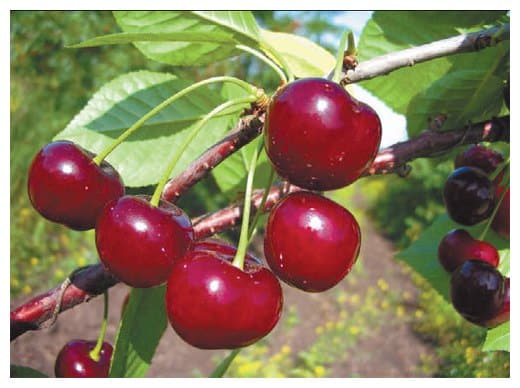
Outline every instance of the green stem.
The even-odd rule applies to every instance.
[[[332,81],[336,83],[339,83],[341,78],[341,73],[343,66],[343,61],[345,54],[345,49],[346,41],[348,36],[352,35],[352,31],[344,31],[341,37],[336,59],[336,65],[333,76]]]
[[[111,144],[107,147],[92,160],[98,165],[119,145],[134,132],[139,128],[149,119],[175,101],[194,90],[205,85],[221,82],[229,82],[234,83],[243,88],[251,94],[256,94],[256,88],[246,82],[234,77],[226,76],[220,76],[218,77],[213,77],[193,84],[165,100],[143,116],[123,133]]]
[[[490,176],[489,178],[493,181],[505,168],[509,166],[510,160],[509,156],[508,159],[499,165],[493,172]]]
[[[260,52],[247,46],[243,45],[237,45],[236,48],[246,52],[258,58],[273,69],[277,74],[281,80],[284,84],[287,83],[287,78],[285,74],[275,63]]]
[[[243,269],[246,251],[249,241],[249,234],[248,230],[251,206],[251,200],[254,176],[259,153],[262,149],[263,145],[263,137],[261,137],[258,144],[253,153],[251,160],[247,178],[246,189],[244,200],[244,204],[242,222],[238,247],[237,246],[237,251],[232,263],[237,268]]]
[[[242,348],[238,348],[231,351],[229,355],[220,363],[210,375],[209,377],[212,378],[218,378],[223,377],[224,373],[225,374],[232,362],[238,354]]]
[[[484,229],[479,238],[479,240],[484,240],[491,225],[506,194],[509,189],[509,184],[508,180],[510,174],[508,169],[503,180],[504,182],[508,182],[507,186],[504,189],[493,211],[493,212],[488,220]]]
[[[254,235],[256,230],[256,226],[260,217],[263,212],[263,209],[269,193],[270,188],[272,185],[275,175],[274,170],[271,166],[269,176],[267,182],[265,186],[263,195],[259,206],[251,223],[249,237],[249,243]]]
[[[288,77],[288,82],[290,82],[294,81],[295,77],[287,62],[284,57],[277,52],[271,45],[264,41],[260,44],[263,46],[264,50],[265,51],[272,55],[280,64],[285,72],[287,73]]]
[[[88,354],[93,360],[97,362],[100,358],[100,354],[103,344],[107,325],[108,311],[108,291],[104,291],[104,310],[103,319],[99,335],[97,341],[96,345],[93,350]]]
[[[172,158],[166,169],[164,174],[159,182],[151,199],[150,204],[153,206],[158,206],[162,192],[176,164],[189,145],[197,135],[201,129],[208,121],[219,113],[235,105],[239,105],[253,102],[257,100],[257,96],[247,96],[249,97],[231,100],[216,107],[193,127],[183,143]]]

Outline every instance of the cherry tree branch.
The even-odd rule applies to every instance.
[[[359,63],[355,69],[348,70],[346,73],[342,73],[342,83],[347,84],[370,79],[391,73],[391,72],[404,67],[412,66],[419,63],[442,57],[458,54],[478,51],[490,47],[494,46],[505,40],[509,40],[510,32],[510,24],[503,25],[476,32],[464,34],[422,45],[384,55]],[[332,71],[327,78],[332,78]]]
[[[417,158],[428,157],[451,149],[456,146],[484,141],[494,142],[499,141],[509,141],[509,116],[486,121],[455,131],[440,132],[433,130],[427,130],[417,137],[394,145],[379,152],[365,176],[391,172],[408,162]],[[71,280],[71,285],[66,288],[62,295],[62,303],[59,312],[67,310],[77,305],[88,301],[119,282],[105,270],[100,263],[88,267],[75,273]],[[26,303],[11,311],[11,340],[30,330],[37,330],[47,321],[53,319],[54,312],[61,289],[60,285],[35,297]],[[237,225],[241,218],[242,204],[233,204],[216,212],[193,219],[196,238],[201,239],[223,231]],[[290,192],[302,190],[295,186],[286,183],[272,186],[263,210],[268,212],[280,198]],[[252,210],[257,211],[264,191],[258,190],[252,196]],[[203,161],[208,156],[202,156]],[[187,181],[193,178],[186,177]],[[192,175],[197,176],[198,172]]]

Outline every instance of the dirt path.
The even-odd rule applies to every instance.
[[[400,317],[390,314],[380,314],[375,305],[377,317],[366,322],[363,334],[352,348],[330,365],[328,377],[401,377],[424,376],[419,368],[422,355],[432,354],[433,350],[413,333],[409,319],[417,302],[417,291],[408,276],[402,272],[402,267],[393,259],[394,247],[368,224],[363,227],[362,258],[362,274],[357,282],[343,282],[332,290],[319,294],[309,294],[284,286],[285,302],[281,325],[291,312],[297,311],[299,323],[290,330],[276,328],[268,339],[272,349],[279,349],[283,344],[289,346],[295,355],[311,346],[319,340],[316,327],[338,319],[338,292],[343,291],[346,299],[358,294],[362,303],[368,300],[365,296],[366,288],[389,290],[392,294],[392,307],[400,306],[406,310]],[[87,304],[79,306],[62,314],[54,326],[41,332],[29,332],[11,343],[11,363],[32,367],[52,376],[54,360],[60,348],[69,340],[75,338],[96,339],[103,307],[101,298],[96,298]],[[169,327],[160,343],[147,376],[154,377],[192,377],[195,371],[206,377],[215,366],[214,358],[226,355],[228,351],[206,351],[196,349],[184,343]],[[127,287],[118,285],[110,290],[111,306],[106,338],[113,343],[119,319],[121,304],[127,292]],[[345,310],[345,314],[355,314],[361,305],[345,303],[341,310]]]

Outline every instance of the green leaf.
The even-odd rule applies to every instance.
[[[117,335],[109,377],[141,377],[145,376],[150,365],[156,349],[167,326],[167,319],[164,302],[165,285],[157,287],[142,289],[132,288],[121,322]]]
[[[483,351],[510,351],[510,323],[509,321],[492,329],[488,330],[486,338],[482,348]]]
[[[430,283],[433,288],[449,302],[450,276],[441,265],[438,259],[437,252],[439,242],[450,230],[462,227],[450,219],[445,213],[437,218],[431,226],[422,233],[418,240],[413,243],[403,251],[397,254],[396,258],[405,262]],[[505,257],[505,251],[509,251],[509,243],[490,230],[487,234],[485,241],[492,244],[502,253],[500,257]],[[472,227],[464,227],[473,237],[478,239],[485,226],[485,222]]]
[[[69,46],[67,47],[74,48],[94,47],[98,46],[116,44],[124,44],[138,42],[167,42],[171,41],[180,42],[218,43],[222,43],[235,45],[236,41],[229,35],[220,33],[192,32],[178,31],[177,32],[165,33],[123,33],[111,34],[92,38],[80,43]]]
[[[242,52],[235,48],[236,42],[253,47],[258,45],[259,29],[251,12],[247,11],[115,11],[114,15],[117,22],[124,32],[131,33],[178,33],[176,32],[203,34],[207,36],[214,34],[226,40],[226,42],[188,41],[172,42],[140,42],[134,44],[146,57],[159,62],[180,66],[203,65],[238,55]]]
[[[334,56],[322,47],[304,37],[288,33],[274,32],[267,30],[261,30],[261,38],[279,53],[286,60],[289,67],[295,76],[300,78],[309,77],[324,77],[335,67],[335,60]]]
[[[11,364],[10,367],[10,377],[13,378],[47,378],[50,377],[41,372],[32,368],[24,366],[22,366]]]
[[[404,114],[408,117],[408,132],[411,137],[427,127],[429,117],[434,117],[440,113],[448,113],[448,121],[442,129],[456,129],[467,123],[468,118],[475,121],[484,114],[488,117],[498,114],[502,108],[501,84],[509,72],[509,42],[506,41],[494,47],[473,53],[460,54],[441,58],[397,70],[385,76],[362,82],[362,86],[381,99],[396,112]],[[360,62],[388,53],[409,48],[465,33],[484,29],[503,21],[506,11],[501,11],[377,11],[365,27],[358,45]]]
[[[146,113],[163,101],[191,84],[188,80],[169,74],[141,71],[123,75],[103,86],[90,100],[87,105],[68,125],[64,130],[56,135],[55,139],[67,139],[73,141],[94,153],[99,153]],[[133,187],[141,187],[157,183],[173,153],[184,141],[191,127],[207,113],[225,100],[210,87],[201,87],[174,102],[149,120],[106,158],[120,173],[126,186]],[[177,175],[194,159],[223,136],[237,121],[239,113],[222,113],[209,121],[181,157],[171,176]]]

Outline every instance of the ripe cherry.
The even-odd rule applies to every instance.
[[[284,198],[272,209],[267,221],[264,242],[264,251],[267,262],[275,274],[283,281],[302,290],[312,292],[320,292],[329,289],[337,284],[349,273],[359,254],[361,237],[359,225],[351,213],[340,205],[320,195],[310,192],[301,191],[289,195]]]
[[[493,211],[495,204],[495,186],[484,172],[479,169],[472,167],[460,167],[450,174],[445,184],[443,195],[445,206],[450,217],[456,222],[460,224],[469,226],[474,225],[490,217]]]
[[[57,141],[48,144],[41,149],[31,163],[28,175],[28,192],[31,203],[38,212],[48,220],[62,224],[76,230],[87,230],[95,227],[95,223],[105,204],[110,201],[124,195],[124,185],[118,173],[108,162],[104,161],[98,166],[92,161],[94,154],[69,141]]]
[[[493,173],[495,170],[504,160],[501,154],[490,148],[477,144],[473,144],[467,149],[456,156],[455,161],[455,168],[466,166],[479,168],[486,173],[489,174]]]
[[[72,340],[65,345],[60,351],[55,362],[55,373],[56,377],[78,377],[101,378],[108,377],[113,349],[109,343],[103,342],[99,355],[100,357],[98,361],[94,360],[89,353],[96,347],[96,341],[76,340]]]
[[[457,268],[453,273],[451,279],[451,298],[454,308],[466,319],[478,325],[483,325],[499,313],[503,305],[505,294],[505,283],[504,278],[498,270],[494,267],[485,262],[478,260],[469,260]]]
[[[283,301],[281,286],[276,277],[266,268],[260,265],[248,255],[245,260],[244,270],[231,265],[235,252],[230,252],[226,244],[213,244],[210,251],[207,244],[201,249],[195,244],[194,248],[183,258],[175,263],[167,283],[165,303],[170,324],[178,335],[185,341],[193,346],[203,349],[230,349],[247,346],[257,341],[269,333],[274,328],[280,317]]]
[[[376,112],[369,106],[353,98],[339,85],[326,79],[308,78],[289,83],[274,95],[268,109],[265,124],[265,143],[266,151],[277,173],[297,186],[314,190],[329,190],[341,188],[355,181],[371,164],[377,153],[381,139],[381,122]]]
[[[491,228],[498,234],[502,237],[506,239],[510,239],[510,189],[508,188],[506,193],[503,199],[491,224]],[[500,198],[503,192],[504,188],[503,186],[497,186],[496,193],[496,199]]]
[[[466,261],[472,259],[484,261],[496,268],[501,257],[495,247],[487,242],[474,239],[466,230],[460,229],[455,229],[451,231],[440,241],[438,249],[438,257],[441,264],[447,272],[452,272]]]
[[[485,321],[482,325],[488,328],[492,328],[497,326],[510,320],[510,278],[506,276],[504,283],[504,298],[502,306],[497,314],[489,320]]]
[[[145,288],[159,285],[167,280],[170,271],[175,261],[180,259],[188,250],[193,240],[194,234],[190,219],[181,209],[166,201],[160,201],[159,206],[155,207],[150,204],[148,196],[124,196],[108,203],[101,214],[96,227],[96,246],[103,265],[115,276],[121,281],[133,287]]]

